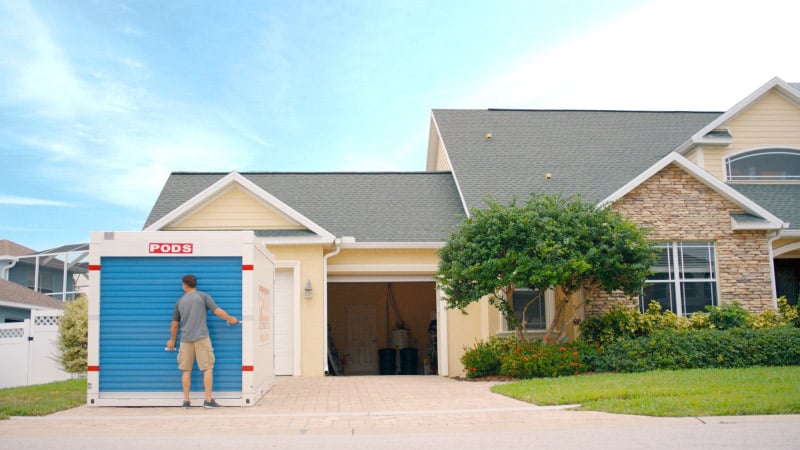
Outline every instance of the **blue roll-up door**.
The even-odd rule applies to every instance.
[[[207,292],[222,309],[241,320],[242,314],[242,257],[102,257],[101,261],[100,312],[99,392],[182,392],[180,372],[177,366],[177,352],[168,352],[163,349],[170,336],[170,323],[175,302],[183,295],[181,278],[186,274],[195,274],[198,280],[198,290]],[[242,392],[242,341],[241,326],[230,326],[209,311],[208,324],[216,358],[213,388],[215,392]],[[195,363],[192,379],[192,392],[203,392],[202,374]]]

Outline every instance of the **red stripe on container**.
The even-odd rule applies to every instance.
[[[99,366],[88,366],[87,369],[87,371],[92,372],[99,372]]]
[[[99,271],[101,268],[101,266],[99,265],[89,265],[88,267],[90,271]]]
[[[254,265],[243,265],[242,268],[242,270],[254,270]]]
[[[250,372],[254,371],[254,366],[242,366],[242,371],[245,372]]]

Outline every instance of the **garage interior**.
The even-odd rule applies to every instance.
[[[379,375],[413,375],[436,374],[436,333],[435,282],[328,282],[328,312],[329,336],[333,342],[341,364],[341,370],[331,370],[330,375]]]

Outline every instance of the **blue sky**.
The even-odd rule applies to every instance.
[[[795,17],[800,17],[800,2],[779,0],[744,2],[688,0],[534,1],[222,1],[0,0],[0,237],[39,250],[88,240],[90,231],[140,230],[170,171],[423,171],[431,108],[523,108],[689,110],[726,110],[776,75],[787,81],[800,81]]]

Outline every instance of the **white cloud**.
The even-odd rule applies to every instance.
[[[76,205],[66,202],[20,196],[0,195],[0,205],[19,206],[42,206],[65,207],[73,207]]]
[[[65,49],[85,44],[54,40],[54,34],[28,2],[0,2],[0,83],[0,103],[25,109],[26,121],[36,123],[35,132],[17,136],[20,143],[43,154],[37,169],[47,179],[63,179],[66,174],[72,174],[71,181],[62,188],[105,202],[144,211],[152,206],[170,171],[246,170],[252,162],[249,149],[254,144],[268,145],[258,134],[232,116],[222,116],[212,109],[171,100],[128,81],[148,78],[151,74],[147,63],[120,50],[115,55],[113,42],[105,42],[100,53],[83,58],[88,62],[76,73]],[[2,197],[5,204],[67,206],[57,202],[17,197]],[[123,30],[127,35],[143,36],[141,30],[129,26]],[[231,129],[236,132],[232,138],[225,135]]]
[[[462,107],[555,108],[725,110],[776,75],[790,82],[800,78],[800,58],[796,58],[797,50],[796,18],[800,13],[800,3],[795,1],[773,0],[745,2],[679,0],[658,0],[646,4],[617,19],[560,44],[541,54],[530,55],[524,60],[512,63],[494,78],[482,81],[473,95],[466,96],[459,102]]]
[[[84,107],[91,105],[91,96],[88,95],[63,52],[52,38],[46,25],[27,2],[1,2],[0,7],[0,16],[5,17],[0,24],[0,46],[4,54],[0,61],[0,67],[4,73],[4,95],[14,101],[24,103],[36,109],[37,114],[47,117],[72,118]]]

